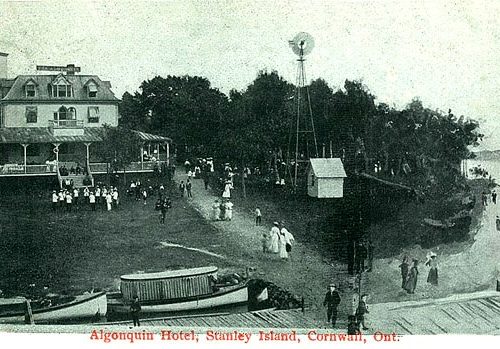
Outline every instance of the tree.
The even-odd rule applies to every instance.
[[[138,160],[140,156],[140,151],[142,143],[137,133],[129,129],[121,127],[112,127],[108,125],[104,125],[104,129],[103,142],[96,150],[97,155],[111,165],[108,168],[108,183],[110,172],[115,174],[122,170],[125,178],[126,168],[132,162]]]

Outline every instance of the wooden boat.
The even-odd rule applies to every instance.
[[[71,322],[83,319],[94,318],[99,318],[106,315],[107,309],[106,292],[100,292],[98,293],[92,293],[71,297],[62,297],[54,298],[52,304],[37,302],[30,302],[32,316],[35,324],[44,323],[58,323]],[[29,318],[27,310],[27,299],[23,297],[17,297],[13,298],[0,298],[0,323],[29,323]]]
[[[110,313],[130,313],[130,304],[134,297],[138,296],[141,306],[141,312],[148,313],[185,312],[184,311],[206,310],[225,306],[246,304],[248,300],[248,291],[246,282],[234,279],[230,282],[223,284],[217,278],[218,267],[202,267],[153,273],[133,274],[121,276],[120,292],[108,294],[108,308]]]

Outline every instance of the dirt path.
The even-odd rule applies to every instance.
[[[428,298],[440,298],[459,293],[466,293],[489,289],[494,289],[496,280],[500,274],[500,258],[498,254],[500,247],[500,234],[496,229],[495,221],[496,215],[500,214],[500,204],[496,205],[490,202],[483,213],[480,224],[474,236],[474,243],[462,252],[448,255],[440,253],[439,249],[432,249],[438,256],[439,287],[434,287],[426,283],[429,268],[424,265],[428,250],[424,250],[418,247],[405,251],[407,255],[420,261],[419,270],[420,272],[416,291],[414,295],[409,295],[400,288],[401,282],[399,266],[401,262],[399,259],[391,258],[376,260],[374,271],[370,277],[369,283],[372,290],[377,290],[373,294],[373,302],[383,302],[416,300]]]
[[[473,245],[461,253],[450,255],[441,254],[438,248],[434,250],[438,254],[439,286],[433,287],[426,283],[428,268],[423,265],[427,251],[417,247],[408,250],[407,254],[418,259],[421,263],[419,268],[420,274],[415,294],[409,295],[400,288],[401,281],[399,268],[400,260],[396,258],[374,259],[373,272],[363,274],[363,293],[370,293],[370,303],[376,303],[402,301],[413,301],[432,298],[441,298],[457,293],[464,293],[493,288],[495,280],[499,275],[500,267],[497,254],[500,249],[500,235],[495,226],[495,216],[500,213],[500,207],[490,203],[483,215],[482,222],[477,231]],[[257,273],[259,277],[273,282],[294,294],[304,298],[312,316],[326,326],[325,313],[322,302],[327,285],[332,281],[340,283],[342,302],[339,308],[339,319],[343,324],[351,308],[351,291],[348,287],[348,277],[343,265],[336,266],[326,262],[320,253],[319,248],[296,241],[289,261],[283,263],[277,255],[262,254],[260,237],[270,226],[255,227],[253,215],[246,210],[235,207],[232,221],[211,222],[230,245],[237,246],[233,256],[227,256],[244,265],[257,268]],[[186,200],[210,222],[211,204],[218,198],[204,189],[202,180],[196,178],[193,182],[193,198]],[[176,180],[186,179],[184,173],[179,171]],[[280,216],[273,219],[280,220]]]
[[[337,270],[332,266],[326,263],[318,252],[305,245],[296,239],[289,261],[282,261],[276,254],[264,254],[262,250],[261,237],[263,232],[269,230],[272,226],[255,226],[254,216],[234,206],[232,220],[212,222],[213,226],[217,227],[229,244],[238,246],[237,255],[226,257],[235,259],[247,266],[257,268],[257,276],[274,283],[299,297],[304,297],[306,306],[312,317],[326,326],[326,312],[322,306],[324,295],[330,282],[345,283],[340,279],[345,279],[345,272]],[[193,184],[193,199],[185,199],[208,220],[210,221],[211,206],[217,198],[211,192],[205,190],[202,179],[194,179]],[[339,309],[339,324],[345,323],[348,306],[348,297],[346,293]],[[187,179],[180,168],[175,176],[177,181]],[[294,234],[293,227],[287,227]],[[279,220],[280,216],[274,219]]]

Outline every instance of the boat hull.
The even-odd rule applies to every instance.
[[[52,307],[33,310],[33,319],[35,324],[44,323],[53,323],[69,321],[80,319],[99,317],[104,317],[107,312],[107,301],[105,292],[100,293],[77,296],[76,299],[70,302]],[[0,323],[25,323],[25,313],[19,313],[6,315],[0,315]]]
[[[162,303],[157,301],[153,302],[141,302],[141,312],[146,313],[158,313],[179,312],[200,310],[223,307],[230,305],[242,304],[248,302],[248,289],[246,285],[239,285],[237,286],[230,286],[216,293],[205,296],[187,298],[183,299],[166,301]],[[108,300],[108,311],[111,313],[120,313],[122,314],[130,312],[130,304],[124,302],[122,298],[118,297],[115,298],[111,297]]]

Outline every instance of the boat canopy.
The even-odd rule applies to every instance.
[[[150,273],[132,274],[122,275],[121,278],[122,281],[141,281],[161,279],[178,278],[183,278],[188,277],[199,276],[207,274],[213,274],[217,272],[218,268],[214,266],[210,266],[208,267],[203,267],[186,269],[172,270],[161,272]]]

